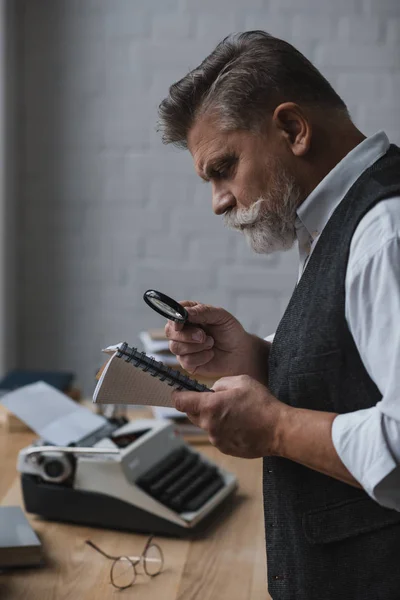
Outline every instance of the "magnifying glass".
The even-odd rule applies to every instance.
[[[184,307],[168,296],[155,290],[147,290],[143,296],[144,301],[154,310],[166,318],[175,322],[185,324],[188,319],[188,314]]]

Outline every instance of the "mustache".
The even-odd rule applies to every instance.
[[[246,209],[230,209],[223,215],[224,225],[231,229],[239,230],[243,230],[244,228],[253,226],[258,221],[265,201],[263,198],[259,198],[253,205]]]

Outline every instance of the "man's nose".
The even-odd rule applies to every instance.
[[[217,215],[221,215],[225,213],[229,209],[233,208],[236,203],[235,199],[232,193],[227,191],[218,190],[213,187],[212,198],[212,202],[213,212]]]

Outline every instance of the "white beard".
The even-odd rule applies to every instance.
[[[278,251],[288,250],[292,247],[296,238],[295,228],[296,212],[300,196],[300,191],[293,180],[281,173],[272,184],[272,189],[265,197],[261,197],[247,209],[233,209],[224,214],[224,223],[227,227],[243,232],[250,247],[258,254],[268,254]],[[276,212],[267,209],[266,206],[277,205]],[[275,200],[280,197],[279,203]]]

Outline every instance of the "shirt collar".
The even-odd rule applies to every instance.
[[[296,230],[298,239],[300,231],[304,232],[304,228],[306,229],[311,241],[315,240],[321,233],[333,212],[362,173],[386,153],[391,145],[385,132],[381,131],[367,138],[347,154],[325,177],[297,209]]]

